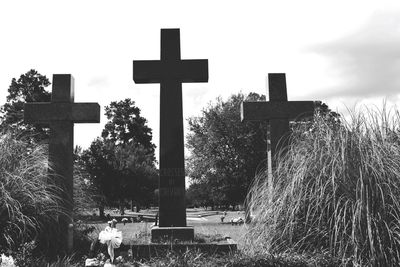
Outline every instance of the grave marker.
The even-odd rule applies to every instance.
[[[60,244],[60,250],[71,252],[73,245],[72,241],[73,205],[73,129],[74,123],[96,123],[100,122],[100,106],[96,103],[74,103],[74,78],[69,74],[54,74],[53,79],[51,102],[33,103],[26,103],[24,106],[24,121],[28,123],[49,123],[50,127],[49,154],[49,160],[52,164],[54,174],[61,178],[60,185],[64,188],[64,192],[63,196],[66,201],[67,216],[60,217],[60,224],[64,233],[62,235],[63,240],[56,240],[57,244]]]
[[[152,228],[152,241],[163,238],[193,239],[193,228],[187,228],[186,220],[185,189],[184,148],[183,120],[182,107],[182,82],[208,82],[208,60],[181,60],[180,49],[180,33],[179,29],[161,29],[161,60],[133,61],[133,78],[136,83],[160,83],[160,151],[159,158],[160,166],[159,189],[159,228]]]
[[[269,102],[243,102],[241,106],[241,117],[242,121],[269,121],[270,127],[271,149],[271,156],[273,160],[277,152],[286,148],[288,144],[289,126],[289,120],[292,120],[302,115],[313,116],[314,108],[314,101],[288,101],[285,74],[283,73],[271,73],[268,75],[269,87]],[[275,166],[274,161],[271,166]]]

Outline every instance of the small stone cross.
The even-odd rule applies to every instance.
[[[24,106],[24,121],[28,123],[49,123],[50,127],[49,154],[49,162],[52,168],[52,172],[62,180],[58,183],[64,188],[64,192],[62,196],[66,202],[67,215],[60,219],[60,225],[64,233],[62,237],[64,240],[57,241],[62,247],[59,249],[70,252],[73,246],[72,242],[73,206],[73,127],[74,123],[96,123],[100,122],[100,106],[96,103],[74,103],[74,80],[71,74],[54,74],[53,79],[51,102],[35,103],[26,103]]]

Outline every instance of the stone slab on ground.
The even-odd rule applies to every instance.
[[[140,244],[128,245],[122,244],[120,248],[115,252],[122,255],[131,249],[134,259],[148,259],[152,257],[159,257],[168,253],[172,251],[178,253],[184,253],[187,251],[196,251],[207,254],[224,254],[233,252],[237,251],[237,243],[231,239],[227,239],[219,242],[207,243],[181,243],[177,244],[165,243],[160,243]]]
[[[194,227],[189,226],[183,227],[162,227],[156,226],[151,229],[151,241],[154,242],[172,241],[176,240],[183,241],[193,241],[194,239]]]

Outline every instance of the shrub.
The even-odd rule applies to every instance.
[[[53,183],[54,179],[50,179],[48,172],[49,168],[47,154],[47,147],[40,145],[35,145],[16,138],[8,133],[0,134],[0,244],[0,248],[7,249],[16,249],[22,244],[36,239],[40,236],[43,241],[53,238],[52,233],[57,229],[57,216],[61,214],[63,209],[60,206],[61,200],[58,198],[60,189]]]
[[[91,236],[93,232],[97,231],[96,230],[96,227],[92,225],[88,225],[80,221],[76,221],[74,225],[74,238],[73,242],[74,246],[74,256],[75,258],[79,258],[85,255],[88,255],[90,251],[91,245],[94,239],[98,239],[96,238]],[[97,234],[96,237],[98,236]]]
[[[341,260],[342,264],[382,266],[400,266],[400,159],[399,128],[400,118],[399,113],[366,109],[364,113],[351,111],[351,121],[340,124],[329,123],[317,114],[311,128],[305,124],[299,124],[294,131],[287,153],[281,156],[270,180],[265,171],[258,174],[248,196],[250,207],[254,207],[254,218],[247,235],[247,240],[254,248],[272,253],[290,252],[295,253],[313,253],[318,252]]]

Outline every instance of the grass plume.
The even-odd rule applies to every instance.
[[[63,209],[60,206],[61,201],[58,196],[60,195],[60,190],[48,176],[48,171],[49,167],[47,153],[47,147],[40,145],[34,145],[17,138],[11,134],[3,132],[0,136],[0,241],[0,247],[7,248],[14,248],[25,242],[33,240],[40,236],[45,238],[52,238],[51,234],[57,225],[57,217],[61,214]]]
[[[251,205],[254,209],[254,218],[247,235],[247,241],[255,248],[273,253],[291,252],[300,253],[311,253],[319,252],[341,260],[343,265],[350,262],[356,266],[366,265],[379,266],[400,266],[400,137],[399,133],[400,115],[396,110],[388,111],[384,108],[381,112],[377,109],[367,109],[358,112],[352,111],[350,120],[340,124],[327,121],[323,116],[317,114],[312,125],[300,124],[294,131],[287,154],[281,155],[270,182],[266,171],[258,173],[248,197]]]

